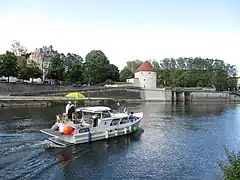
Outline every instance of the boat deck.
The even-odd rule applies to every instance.
[[[56,137],[57,135],[57,137],[61,137],[66,136],[62,134],[58,131],[53,129],[42,129],[44,130],[39,130],[42,132],[48,135]]]
[[[50,142],[54,142],[54,143],[62,146],[65,147],[73,145],[73,143],[70,143],[55,137],[51,137],[53,138],[48,138],[48,140],[52,141]]]
[[[41,132],[50,136],[52,136],[51,138],[47,138],[51,141],[57,144],[65,147],[68,146],[73,145],[73,143],[71,143],[74,139],[73,135],[64,135],[62,134],[58,131],[51,129],[44,129],[39,131],[41,131]]]

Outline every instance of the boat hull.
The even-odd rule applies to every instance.
[[[92,131],[83,133],[79,133],[71,135],[64,135],[60,133],[60,132],[53,129],[47,129],[39,130],[43,133],[51,137],[47,139],[54,143],[62,146],[65,147],[77,144],[87,143],[96,141],[108,139],[120,136],[128,135],[137,131],[138,131],[140,122],[141,122],[141,119],[136,120],[138,121],[133,122],[129,125],[124,127],[120,127],[117,129],[112,129],[104,131]]]

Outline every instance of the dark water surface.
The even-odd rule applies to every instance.
[[[239,105],[221,104],[176,105],[160,103],[146,103],[138,105],[134,105],[135,110],[144,111],[144,118],[141,125],[145,132],[138,138],[131,136],[123,137],[65,148],[58,148],[44,139],[47,137],[39,132],[40,129],[50,127],[53,123],[55,119],[55,114],[65,109],[64,107],[50,108],[34,108],[0,109],[0,179],[37,179],[41,180],[48,179],[54,179],[58,180],[65,179],[71,180],[88,179],[92,180],[119,179],[131,179],[135,180],[140,179],[172,180],[177,179],[198,179],[203,180],[216,179],[220,173],[216,160],[224,158],[223,147],[225,145],[232,149],[240,149],[240,109]]]

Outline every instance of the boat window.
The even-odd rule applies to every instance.
[[[110,113],[107,111],[103,111],[102,114],[102,118],[106,118],[111,117]]]
[[[81,129],[80,128],[79,133],[82,133],[89,132],[89,128],[85,128],[87,129]]]
[[[120,123],[120,124],[124,124],[129,122],[129,121],[128,117],[126,117],[122,119]]]
[[[78,111],[77,113],[76,111],[76,115],[77,119],[81,119],[82,117],[82,111]]]
[[[84,118],[88,119],[92,117],[93,115],[93,113],[89,112],[83,112],[84,116]]]
[[[110,125],[111,126],[118,125],[118,124],[121,119],[113,119]]]

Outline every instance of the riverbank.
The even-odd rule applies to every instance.
[[[108,98],[101,98],[95,97],[83,98],[79,99],[63,97],[55,96],[56,97],[50,96],[0,96],[0,104],[1,108],[12,107],[52,107],[60,105],[66,105],[67,102],[70,101],[77,106],[101,105],[117,104],[118,101],[121,104],[131,103],[138,102],[144,102],[143,100],[139,99],[128,99]]]

